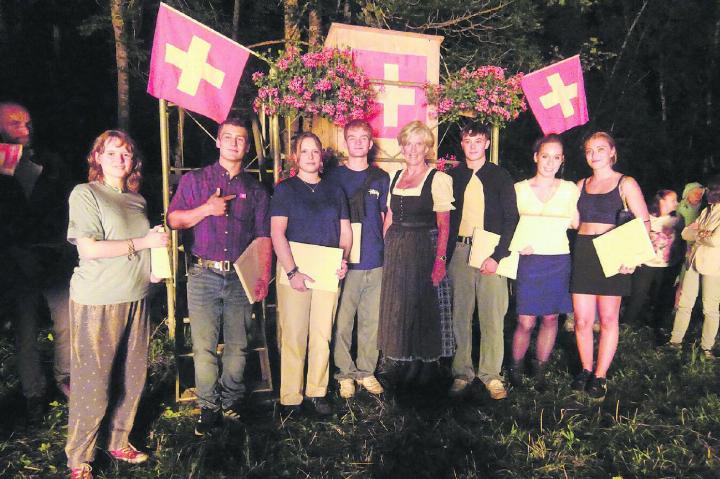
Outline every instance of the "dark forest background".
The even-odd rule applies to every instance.
[[[580,151],[582,136],[595,129],[609,130],[619,142],[620,170],[636,177],[649,197],[661,186],[681,190],[684,182],[702,180],[719,169],[718,110],[718,46],[720,34],[720,0],[427,0],[264,0],[174,0],[167,3],[248,46],[275,40],[273,45],[255,47],[259,50],[283,48],[283,39],[320,42],[332,21],[443,35],[441,74],[467,66],[494,64],[512,71],[528,72],[579,52],[582,57],[591,123],[565,133],[567,163],[564,176],[573,180],[589,172]],[[102,130],[126,124],[145,154],[148,175],[159,174],[158,101],[146,94],[148,63],[158,3],[153,0],[0,0],[0,100],[16,100],[27,105],[33,115],[36,142],[61,154],[78,179],[83,177],[84,157],[93,138]],[[530,143],[542,133],[529,111],[501,133],[501,161],[518,179],[531,174]],[[247,111],[254,93],[249,74],[266,66],[255,59],[248,64],[236,98],[238,109]],[[118,102],[118,67],[116,48],[120,43],[127,49],[127,96]],[[213,155],[211,141],[191,125],[187,130],[196,155]],[[440,146],[440,154],[456,152],[455,125]],[[202,120],[207,127],[214,128],[209,120]]]

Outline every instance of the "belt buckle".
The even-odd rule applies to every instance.
[[[224,272],[229,272],[231,267],[231,262],[228,260],[224,260],[226,261],[221,261],[217,263],[220,265],[220,269]]]

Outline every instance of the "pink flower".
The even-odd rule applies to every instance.
[[[318,80],[315,84],[315,89],[319,91],[327,91],[331,89],[332,88],[332,84],[329,80],[325,79],[320,79],[322,80]]]
[[[252,78],[253,82],[257,83],[262,80],[265,76],[266,75],[262,72],[257,71],[252,74]]]
[[[335,112],[335,107],[332,103],[327,103],[322,106],[322,113],[326,114],[330,116],[333,116]]]

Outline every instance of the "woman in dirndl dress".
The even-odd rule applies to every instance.
[[[449,232],[449,212],[453,207],[452,180],[448,175],[428,166],[427,154],[434,143],[434,135],[428,127],[419,121],[414,121],[405,126],[397,137],[407,166],[395,174],[390,187],[389,206],[385,221],[385,256],[382,282],[378,345],[383,357],[384,378],[392,384],[402,381],[407,384],[427,382],[432,375],[428,374],[442,357],[452,357],[454,347],[449,307],[450,300],[446,275],[445,257]]]
[[[518,319],[512,342],[512,362],[509,370],[511,383],[515,386],[521,385],[526,354],[538,315],[542,318],[535,345],[535,356],[532,362],[532,372],[538,388],[544,385],[544,369],[554,347],[558,326],[558,315],[572,312],[572,302],[569,290],[571,263],[567,229],[577,223],[576,206],[580,189],[572,182],[555,178],[564,161],[562,139],[557,135],[551,134],[537,140],[533,147],[533,159],[536,164],[536,173],[534,177],[515,184],[518,209],[522,221],[543,219],[543,231],[520,244],[511,246],[520,250],[520,256],[516,284],[516,305]]]

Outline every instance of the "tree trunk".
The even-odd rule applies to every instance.
[[[320,44],[321,30],[321,17],[319,11],[319,2],[313,2],[309,8],[308,19],[309,23],[308,34],[308,41],[311,48],[316,47]]]
[[[298,0],[284,0],[284,36],[286,47],[293,43],[300,41],[300,31],[298,21]]]
[[[111,0],[110,4],[111,10],[111,18],[114,34],[116,53],[117,83],[117,124],[119,128],[126,130],[129,128],[130,111],[129,96],[129,71],[127,35],[125,23],[125,15],[127,4],[127,0]]]
[[[232,30],[232,39],[237,42],[239,37],[240,18],[241,4],[241,0],[235,0],[234,3],[233,13]]]

